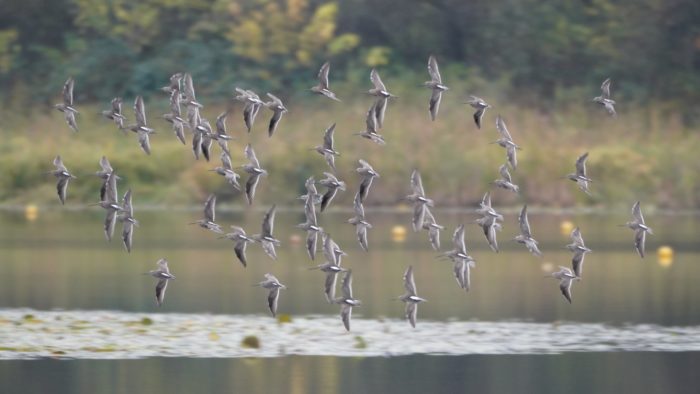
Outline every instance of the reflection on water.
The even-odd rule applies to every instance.
[[[327,212],[319,219],[349,255],[343,265],[353,268],[355,295],[365,303],[356,312],[352,334],[343,333],[337,307],[324,301],[322,274],[306,269],[311,265],[301,244],[290,243],[290,234],[303,234],[292,227],[303,220],[298,214],[279,213],[275,231],[282,242],[277,262],[270,261],[255,244],[249,247],[249,266],[245,270],[235,259],[231,244],[197,227],[188,225],[200,212],[136,212],[142,225],[136,230],[133,254],[127,254],[118,242],[106,243],[102,233],[102,211],[44,211],[34,222],[26,222],[23,213],[0,213],[0,307],[3,320],[0,347],[11,348],[21,343],[9,338],[30,329],[36,345],[58,338],[59,327],[14,323],[28,312],[40,320],[48,310],[59,309],[82,317],[86,310],[126,311],[131,314],[109,313],[136,321],[147,314],[155,321],[144,333],[165,326],[161,321],[186,316],[194,327],[202,315],[235,328],[251,323],[251,333],[260,336],[263,349],[298,328],[306,339],[312,330],[338,338],[337,352],[352,345],[349,351],[406,354],[402,346],[380,346],[390,340],[415,346],[445,346],[435,331],[458,330],[456,346],[471,354],[482,345],[469,330],[484,332],[484,344],[515,352],[516,345],[543,346],[532,352],[565,351],[558,356],[483,356],[337,357],[293,356],[273,358],[218,359],[158,358],[123,361],[0,361],[0,387],[21,387],[21,392],[297,392],[524,392],[696,392],[698,353],[605,352],[580,354],[575,352],[603,350],[697,350],[697,328],[700,324],[700,266],[699,221],[693,216],[646,216],[655,231],[648,239],[649,256],[641,261],[634,252],[631,231],[615,226],[626,221],[628,216],[529,215],[534,234],[545,256],[539,260],[510,240],[517,232],[516,215],[508,215],[500,237],[501,253],[491,253],[478,227],[467,225],[467,245],[478,264],[472,275],[472,290],[466,295],[453,280],[450,264],[436,259],[424,233],[408,232],[404,243],[393,243],[390,229],[397,224],[409,226],[410,214],[366,213],[374,226],[370,233],[370,254],[359,250],[352,227],[343,222],[352,214]],[[566,303],[553,280],[543,278],[542,265],[569,265],[570,259],[560,227],[564,219],[580,227],[593,253],[586,256],[583,281],[574,284],[572,306]],[[408,264],[413,264],[419,293],[430,301],[420,306],[418,327],[413,331],[402,318],[403,306],[391,299],[403,293],[402,272]],[[251,287],[270,271],[288,286],[280,301],[279,312],[292,315],[293,324],[280,326],[267,316],[265,292]],[[161,257],[167,257],[177,280],[171,283],[162,309],[153,305],[154,279],[142,275]],[[237,330],[214,326],[192,332],[211,348],[241,349]],[[240,224],[250,233],[256,233],[263,213],[219,214],[221,225]],[[472,223],[474,214],[436,212],[436,218],[450,229],[442,235],[443,247],[448,247],[452,229],[459,223]],[[83,340],[94,351],[120,343],[109,327]],[[672,265],[658,265],[654,251],[659,245],[670,245],[675,251]],[[357,336],[370,337],[364,349],[355,348]],[[82,325],[99,325],[99,321],[81,317]],[[64,342],[78,337],[65,334]],[[552,335],[559,350],[552,350]]]
[[[615,226],[627,217],[531,215],[530,222],[545,255],[541,260],[530,255],[522,246],[510,241],[517,231],[515,214],[508,215],[501,236],[502,253],[491,253],[477,225],[467,226],[467,245],[478,264],[472,274],[472,289],[467,295],[457,287],[449,263],[439,260],[429,246],[426,234],[409,232],[403,244],[391,241],[391,227],[409,222],[411,214],[384,214],[368,211],[368,216],[375,226],[370,232],[370,253],[362,252],[355,240],[353,227],[345,223],[343,213],[324,213],[320,221],[349,255],[342,264],[353,269],[355,295],[365,303],[357,312],[366,318],[401,317],[403,308],[391,299],[403,293],[402,275],[406,265],[413,264],[419,293],[430,301],[421,307],[419,318],[442,321],[450,319],[494,321],[508,319],[551,322],[556,320],[621,323],[652,323],[666,325],[700,325],[700,290],[694,278],[700,277],[700,245],[695,242],[700,230],[696,217],[647,217],[655,232],[648,240],[649,257],[641,261],[634,252],[631,231]],[[290,234],[304,234],[293,226],[303,220],[298,214],[279,213],[275,232],[283,242],[276,263],[263,254],[258,244],[248,245],[249,268],[243,268],[234,257],[232,243],[196,226],[187,226],[200,212],[139,212],[141,226],[136,230],[133,254],[127,254],[118,240],[108,244],[102,234],[102,211],[46,212],[36,221],[28,224],[20,213],[0,213],[0,308],[77,309],[230,314],[267,314],[265,294],[250,286],[260,281],[265,272],[272,272],[288,287],[280,301],[279,311],[293,316],[314,314],[335,315],[338,307],[326,303],[323,293],[323,274],[306,269],[312,265],[302,245],[289,242]],[[543,278],[542,264],[570,265],[570,254],[562,246],[570,241],[559,230],[563,218],[581,227],[587,243],[594,251],[586,256],[582,282],[573,284],[574,305],[568,305],[558,291],[556,281]],[[171,271],[179,278],[169,285],[164,307],[157,309],[153,301],[154,280],[140,274],[152,268],[159,257],[169,258]],[[220,214],[218,220],[222,225],[242,224],[249,233],[258,231],[262,213]],[[458,224],[474,222],[473,213],[437,213],[437,218],[450,229],[442,234],[443,248],[450,247],[451,230]],[[654,251],[658,245],[671,245],[676,251],[673,264],[667,268],[657,264]]]
[[[465,322],[445,322],[421,321],[417,330],[400,320],[354,319],[352,333],[345,332],[338,318],[312,316],[294,318],[291,322],[280,324],[270,317],[234,315],[156,314],[148,315],[133,313],[96,311],[84,312],[68,311],[46,312],[22,309],[0,311],[0,336],[6,345],[0,348],[0,359],[24,359],[44,357],[110,359],[157,357],[274,357],[291,355],[360,356],[394,356],[414,354],[462,355],[469,354],[541,354],[573,352],[640,351],[700,351],[700,327],[667,327],[652,325],[626,325],[618,327],[601,324],[583,323]],[[250,336],[257,339],[251,346]]]

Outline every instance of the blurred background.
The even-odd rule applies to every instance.
[[[694,158],[700,146],[700,3],[691,0],[491,1],[380,1],[351,0],[339,2],[299,0],[280,1],[178,0],[4,0],[0,7],[0,131],[4,142],[0,148],[0,203],[53,202],[53,184],[43,174],[57,153],[62,153],[69,169],[79,174],[92,174],[102,153],[136,191],[135,198],[142,204],[189,204],[200,201],[215,188],[224,203],[241,203],[203,163],[192,161],[190,148],[179,146],[161,115],[168,110],[168,98],[160,89],[174,72],[191,72],[206,117],[212,119],[231,104],[234,85],[282,97],[290,110],[273,141],[267,144],[264,129],[270,111],[263,111],[254,132],[246,138],[239,105],[229,120],[229,130],[239,140],[233,144],[234,165],[243,161],[242,148],[250,140],[271,174],[270,182],[261,182],[260,200],[269,203],[281,190],[299,189],[309,172],[320,173],[326,164],[305,149],[317,145],[326,126],[336,121],[339,151],[353,152],[340,159],[341,177],[351,178],[358,150],[367,145],[350,134],[364,128],[364,115],[372,100],[364,93],[369,87],[369,70],[375,66],[390,90],[401,97],[390,103],[383,134],[390,143],[383,149],[364,149],[363,156],[385,176],[369,204],[393,204],[404,192],[411,167],[419,167],[440,205],[462,206],[476,203],[504,159],[501,149],[481,149],[495,138],[495,114],[503,115],[516,142],[525,147],[520,156],[521,168],[515,178],[529,203],[554,207],[581,205],[626,207],[637,198],[663,208],[696,208],[700,203],[700,162]],[[120,135],[109,121],[98,116],[114,96],[124,97],[124,113],[132,120],[131,105],[136,95],[144,95],[150,122],[160,133],[152,138],[153,156],[145,157],[132,137]],[[430,123],[427,110],[428,90],[418,86],[428,78],[426,66],[428,54],[437,56],[445,83],[452,89],[445,94],[438,121]],[[596,182],[594,198],[585,198],[567,183],[554,180],[570,170],[576,157],[590,150],[589,170]],[[62,85],[69,76],[74,77],[80,136],[73,136],[51,105],[59,101]],[[331,61],[331,85],[344,102],[339,106],[308,93],[321,63]],[[609,76],[620,117],[612,120],[591,99],[600,94],[600,83]],[[469,94],[480,96],[495,107],[485,115],[483,130],[477,130],[471,119],[472,109],[463,103]],[[89,202],[94,184],[77,182],[71,188],[70,202]],[[507,196],[496,196],[497,203],[516,204]],[[352,196],[338,196],[341,204],[350,205]]]
[[[390,300],[403,292],[401,277],[407,265],[414,265],[419,294],[430,300],[419,311],[420,322],[531,322],[555,328],[563,321],[654,331],[679,329],[671,338],[697,350],[699,335],[682,336],[700,326],[699,258],[700,143],[700,3],[696,0],[439,0],[429,1],[351,0],[334,2],[297,0],[1,0],[0,9],[0,321],[0,392],[75,392],[130,393],[140,390],[178,392],[464,392],[696,392],[698,353],[668,351],[666,336],[639,345],[649,352],[597,352],[619,346],[614,340],[598,343],[579,353],[553,355],[547,346],[531,355],[476,355],[472,344],[491,345],[469,331],[455,339],[458,356],[362,357],[357,343],[372,349],[371,332],[362,332],[362,323],[407,328],[401,304]],[[264,350],[280,331],[309,338],[298,322],[311,316],[333,319],[326,333],[348,339],[337,355],[230,359],[151,358],[145,360],[21,361],[17,358],[109,358],[114,348],[74,342],[75,330],[96,328],[101,342],[114,337],[141,344],[160,330],[156,313],[182,313],[206,324],[179,347],[214,349],[224,335],[256,335]],[[349,185],[318,220],[349,255],[343,262],[355,274],[355,293],[365,304],[353,313],[360,328],[344,332],[336,307],[322,298],[322,275],[313,272],[302,241],[305,234],[293,226],[303,221],[300,201],[305,178],[327,171],[324,159],[308,149],[321,143],[324,129],[336,121],[337,175]],[[161,115],[169,110],[168,96],[160,90],[174,72],[191,72],[204,116],[212,120],[224,109],[234,109],[227,122],[234,165],[244,164],[243,147],[250,142],[270,176],[261,180],[253,207],[211,170],[219,162],[194,161],[190,147],[179,144]],[[448,249],[454,227],[465,223],[468,250],[477,261],[468,295],[455,284],[450,264],[438,262],[424,232],[410,232],[411,209],[398,201],[408,193],[411,169],[419,168],[428,195],[436,201],[435,219],[444,226],[441,248]],[[275,233],[282,243],[279,262],[270,261],[255,244],[249,247],[247,269],[235,260],[231,243],[188,223],[200,218],[202,202],[210,192],[218,195],[220,225],[242,225],[249,234],[258,232],[263,212],[274,202],[280,206]],[[523,147],[513,179],[521,194],[493,190],[493,204],[506,215],[498,255],[490,250],[472,211],[506,159],[503,149],[494,145],[496,114],[502,114],[516,143]],[[104,211],[85,207],[97,201],[101,179],[94,177],[101,155],[106,155],[121,178],[119,190],[133,189],[137,220],[133,252],[127,255],[117,237],[109,244],[102,233]],[[124,135],[99,114],[115,96],[123,97],[126,118],[133,120],[132,103],[137,94],[144,96],[149,123],[158,132],[151,139],[152,155],[145,156],[131,132]],[[235,86],[281,97],[289,109],[273,138],[266,136],[270,111],[262,108],[252,134],[245,133],[241,104],[231,101]],[[381,148],[351,134],[365,129],[370,70],[375,67],[396,99],[390,101],[383,130],[388,145]],[[370,253],[362,252],[347,221],[358,180],[355,171],[359,157],[370,162],[380,174],[367,199]],[[286,285],[279,307],[291,324],[270,320],[264,327],[217,327],[215,336],[206,325],[211,313],[229,316],[245,324],[267,314],[264,292],[250,287],[271,271]],[[556,281],[542,277],[572,259],[564,246],[577,225],[593,252],[586,256],[585,280],[574,284],[571,306],[561,297]],[[620,227],[638,199],[652,229],[644,261],[635,254],[632,231]],[[426,59],[435,54],[446,86],[437,122],[429,121]],[[531,206],[530,222],[545,257],[537,259],[511,240],[518,232],[517,213],[524,202]],[[152,278],[141,275],[166,256],[175,275],[162,308],[154,307]],[[73,134],[52,105],[59,102],[66,78],[74,77],[79,133]],[[75,176],[64,208],[57,200],[51,162],[58,153]],[[573,170],[575,158],[589,151],[590,198],[562,177]],[[309,93],[323,62],[331,61],[330,81],[342,104]],[[619,117],[612,118],[592,100],[609,77]],[[95,310],[119,311],[139,324],[115,328],[89,316]],[[493,105],[477,130],[465,99],[472,93]],[[66,311],[65,319],[84,319],[64,331],[45,316],[45,311]],[[31,332],[39,338],[65,338],[60,353],[41,342],[18,345]],[[588,332],[574,328],[565,343],[589,343]],[[411,334],[392,337],[392,346],[404,348]],[[507,345],[508,331],[493,346]],[[436,330],[432,341],[442,342],[444,333]]]

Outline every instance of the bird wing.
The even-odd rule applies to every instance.
[[[138,141],[142,149],[146,154],[150,155],[151,151],[149,134],[147,132],[139,131],[138,134]]]
[[[111,172],[106,182],[106,186],[105,195],[106,200],[113,203],[117,203],[118,199],[117,185],[116,174],[113,172]]]
[[[321,206],[320,208],[321,212],[323,212],[333,199],[337,193],[337,188],[329,188],[326,193],[322,196]]]
[[[432,248],[436,251],[440,249],[440,229],[436,227],[431,226],[428,231],[429,231],[429,237],[431,244]]]
[[[280,99],[271,93],[267,92],[269,93],[266,93],[269,98],[273,100],[274,104],[275,104],[278,106],[284,107],[282,102],[281,99]]]
[[[370,176],[364,176],[362,180],[359,189],[359,193],[361,201],[364,201],[367,195],[373,181],[374,177]]]
[[[247,180],[245,186],[245,191],[247,200],[249,205],[253,203],[253,201],[258,183],[261,175],[251,174]]]
[[[64,111],[64,118],[67,123],[72,130],[76,132],[78,132],[78,128],[77,123],[75,117],[75,113],[72,111],[65,110],[67,111]]]
[[[586,152],[577,159],[575,166],[576,170],[576,174],[577,176],[586,177],[586,161],[588,157],[589,153],[587,152]]]
[[[508,181],[506,182],[512,183],[512,179],[510,174],[508,170],[508,167],[504,164],[499,167],[499,173],[502,179]]]
[[[343,304],[341,307],[341,318],[346,329],[348,332],[350,329],[350,322],[351,318],[352,308],[350,305]]]
[[[360,219],[358,220],[364,220],[365,216],[364,208],[362,203],[362,199],[360,194],[359,192],[355,195],[354,200],[354,207],[353,205],[355,215]]]
[[[111,241],[114,231],[116,222],[116,218],[117,212],[113,210],[109,210],[106,215],[105,221],[104,224],[104,230],[107,241]]]
[[[366,117],[366,132],[369,133],[376,133],[378,128],[377,127],[377,119],[375,115],[375,111],[377,103],[376,104],[376,100],[371,106],[368,111]]]
[[[132,192],[131,188],[130,190],[129,188],[125,193],[122,200],[122,207],[124,211],[125,211],[129,218],[133,217],[132,193]]]
[[[498,247],[496,231],[496,227],[495,223],[490,224],[486,229],[486,234],[487,240],[491,249],[495,252],[498,252]]]
[[[571,288],[573,281],[571,278],[565,278],[560,281],[560,285],[559,285],[562,295],[566,298],[569,303],[572,303],[571,290]]]
[[[431,80],[436,83],[442,83],[441,77],[437,61],[435,57],[431,55],[428,60],[428,71],[431,77]]]
[[[454,248],[460,252],[461,252],[466,254],[466,247],[464,237],[464,232],[465,228],[463,224],[460,224],[455,230],[455,231],[453,235],[453,242]]]
[[[527,238],[531,238],[531,231],[527,213],[527,205],[524,205],[519,215],[518,219],[520,227],[520,231],[523,236]]]
[[[64,84],[62,92],[64,104],[67,106],[72,106],[73,104],[73,98],[74,80],[71,76],[70,78],[68,78]]]
[[[247,267],[247,262],[245,253],[247,245],[247,241],[243,240],[240,240],[235,243],[234,250],[235,254],[244,267]]]
[[[382,91],[386,91],[386,88],[379,75],[376,69],[372,69],[370,73],[370,79],[375,88],[376,89]]]
[[[306,222],[315,226],[317,225],[317,217],[315,209],[314,198],[317,194],[313,194],[309,193],[309,198],[306,200],[304,209],[305,209]]]
[[[273,317],[275,317],[276,316],[279,298],[280,290],[277,286],[271,290],[270,291],[268,297],[268,305]]]
[[[184,83],[184,91],[187,101],[196,101],[195,94],[192,77],[191,74],[187,73],[188,74],[185,74],[183,79]]]
[[[337,278],[337,274],[334,272],[327,272],[324,285],[324,289],[327,300],[330,302],[335,298],[335,289]]]
[[[342,290],[344,297],[348,299],[352,299],[353,298],[352,289],[352,270],[348,270],[345,275],[342,284]]]
[[[506,149],[507,159],[511,166],[514,171],[517,167],[517,151],[516,147],[511,145],[507,145]]]
[[[317,249],[318,233],[317,231],[307,231],[307,235],[306,244],[307,251],[312,261],[315,260],[316,252]]]
[[[137,96],[135,100],[134,106],[134,110],[136,121],[138,126],[146,126],[145,105],[142,96]]]
[[[225,111],[223,112],[217,116],[216,121],[216,126],[217,134],[220,135],[226,135],[227,133],[225,121],[229,111]]]
[[[160,279],[157,283],[155,293],[156,291],[156,301],[158,306],[161,306],[164,300],[166,288],[167,288],[168,280],[166,279]]]
[[[129,252],[130,253],[132,247],[133,233],[133,223],[130,221],[126,220],[123,225],[122,238],[123,243],[128,253]]]
[[[442,91],[438,89],[433,89],[432,92],[429,104],[429,109],[431,117],[433,121],[436,119],[438,113],[442,95]]]
[[[268,128],[268,134],[270,138],[274,133],[284,113],[283,111],[275,111],[273,115],[270,120]]]
[[[641,209],[639,200],[633,206],[632,210],[632,214],[635,220],[640,224],[645,224]]]
[[[110,173],[114,170],[113,169],[111,166],[109,161],[106,156],[102,156],[102,157],[100,160],[99,164],[102,170],[106,173]]]
[[[420,174],[417,169],[412,170],[411,179],[411,186],[413,190],[414,193],[420,196],[425,196],[424,188],[423,188],[421,175]]]
[[[606,78],[608,79],[604,80],[601,86],[602,93],[602,97],[605,99],[610,99],[610,90],[611,78]]]
[[[321,88],[325,89],[329,89],[330,85],[329,84],[329,77],[330,63],[326,61],[321,67],[318,73],[317,77]]]
[[[336,123],[334,123],[328,127],[325,131],[324,134],[323,147],[324,149],[333,150],[334,142],[334,132],[336,125]]]
[[[573,242],[576,246],[585,246],[584,243],[579,227],[576,227],[571,233],[571,238]]]
[[[260,165],[255,153],[251,145],[252,144],[247,144],[244,151],[246,157],[255,167],[260,168]]]
[[[368,250],[367,226],[361,223],[358,223],[356,227],[356,233],[358,240],[359,243],[363,250],[367,252]]]
[[[276,211],[276,205],[273,205],[264,216],[262,224],[262,232],[263,236],[267,236],[272,237],[273,232],[274,228],[274,222]]]
[[[227,170],[231,170],[233,169],[231,160],[230,156],[226,152],[222,152],[220,158],[221,158],[222,166]]]
[[[211,193],[205,202],[204,209],[204,215],[205,219],[211,222],[215,222],[215,213],[216,199],[216,195]]]
[[[512,138],[503,119],[499,114],[496,119],[496,126],[498,131],[502,138],[507,140],[512,142]]]
[[[581,277],[585,253],[582,251],[578,251],[574,253],[572,260],[572,266],[574,274],[578,277]]]
[[[386,108],[387,108],[388,98],[384,97],[380,97],[375,100],[374,111],[375,120],[378,128],[382,128],[384,123]]]
[[[417,314],[417,304],[413,302],[407,302],[405,311],[406,317],[411,325],[411,326],[415,328],[416,324]]]
[[[273,242],[263,240],[261,243],[262,247],[264,251],[268,256],[274,260],[276,260],[277,257],[275,247]]]
[[[412,266],[409,266],[406,270],[403,276],[404,284],[404,286],[408,294],[414,296],[417,294],[416,289]]]
[[[491,205],[491,201],[490,192],[486,192],[482,199],[481,204],[482,208],[489,207],[490,209]]]
[[[70,178],[64,177],[58,179],[57,186],[57,193],[62,204],[65,204],[65,201],[67,193],[67,188]]]
[[[635,236],[635,247],[637,251],[641,258],[644,258],[645,252],[645,244],[646,232],[644,229],[640,229],[636,231]]]
[[[457,282],[459,286],[463,289],[465,288],[465,280],[466,262],[462,259],[457,259],[454,263],[453,269],[453,273]]]
[[[424,223],[425,213],[425,204],[421,203],[416,203],[414,207],[414,211],[413,215],[412,220],[413,231],[418,231],[422,229]]]
[[[180,99],[180,92],[176,90],[171,91],[170,104],[170,109],[172,114],[176,116],[181,116]]]
[[[112,112],[115,114],[121,114],[122,103],[122,99],[120,97],[116,97],[112,99],[111,104],[112,108]]]

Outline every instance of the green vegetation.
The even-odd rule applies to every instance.
[[[131,186],[138,209],[147,204],[195,204],[214,191],[224,204],[243,205],[243,199],[210,170],[218,164],[218,149],[211,163],[193,161],[189,146],[179,145],[159,116],[167,110],[167,97],[158,90],[173,72],[191,71],[207,117],[212,120],[229,102],[234,85],[277,93],[290,107],[275,138],[268,140],[263,130],[269,114],[263,109],[254,132],[248,138],[243,130],[239,107],[229,120],[234,165],[243,163],[243,146],[250,140],[271,176],[261,181],[255,204],[292,204],[306,177],[326,170],[322,158],[306,149],[319,143],[324,127],[337,121],[338,168],[351,190],[338,196],[338,204],[350,205],[356,181],[354,170],[357,157],[365,158],[382,174],[367,204],[395,204],[406,192],[411,167],[420,168],[428,192],[442,206],[468,206],[478,201],[504,160],[503,149],[487,144],[495,139],[493,116],[501,112],[520,146],[520,166],[513,176],[528,203],[552,206],[628,204],[637,198],[668,208],[700,207],[700,174],[698,161],[700,105],[700,2],[689,0],[492,1],[406,0],[398,10],[395,1],[249,0],[149,0],[138,2],[123,0],[5,0],[0,7],[0,163],[0,203],[57,205],[53,179],[46,174],[55,155],[61,153],[68,168],[80,178],[69,186],[68,206],[96,202],[99,180],[93,177],[100,156],[107,155],[122,179],[121,190]],[[152,138],[153,156],[144,156],[131,133],[124,136],[98,114],[116,94],[125,98],[125,113],[132,119],[130,102],[137,93],[145,95],[149,119],[159,132]],[[389,144],[382,149],[350,135],[362,129],[369,99],[364,97],[370,67],[378,67],[387,86],[402,98],[390,103],[383,131]],[[445,94],[437,123],[428,121],[426,89],[416,87],[427,78],[426,59],[431,52],[438,57],[445,82],[452,88]],[[67,76],[75,77],[80,134],[71,134],[57,111],[51,109]],[[344,101],[342,106],[318,100],[307,92],[320,64],[329,58],[333,63],[331,77],[333,88]],[[590,150],[589,169],[594,181],[592,199],[578,193],[574,185],[557,178],[569,172],[577,155]],[[604,78],[613,77],[613,96],[618,102],[619,119],[610,119],[590,101]],[[462,104],[467,94],[479,94],[496,107],[487,113],[482,132],[473,127],[470,109]],[[494,197],[498,204],[520,204],[522,199],[498,191]]]
[[[259,349],[260,347],[260,341],[258,337],[253,335],[249,335],[249,336],[244,337],[241,343],[241,346],[245,348],[255,349]]]

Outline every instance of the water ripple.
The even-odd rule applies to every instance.
[[[462,355],[473,354],[549,354],[569,352],[667,351],[700,351],[700,326],[672,327],[645,324],[616,326],[601,324],[567,322],[555,323],[460,321],[420,321],[414,330],[404,321],[395,319],[377,320],[354,318],[351,333],[346,333],[338,316],[294,316],[289,323],[279,323],[271,317],[258,315],[151,314],[110,311],[41,311],[29,309],[0,309],[0,359],[66,358],[71,359],[129,359],[155,357],[235,358],[240,357],[279,357],[288,355],[339,356],[393,356],[415,354]],[[244,338],[253,336],[259,340],[259,347],[244,346]]]

